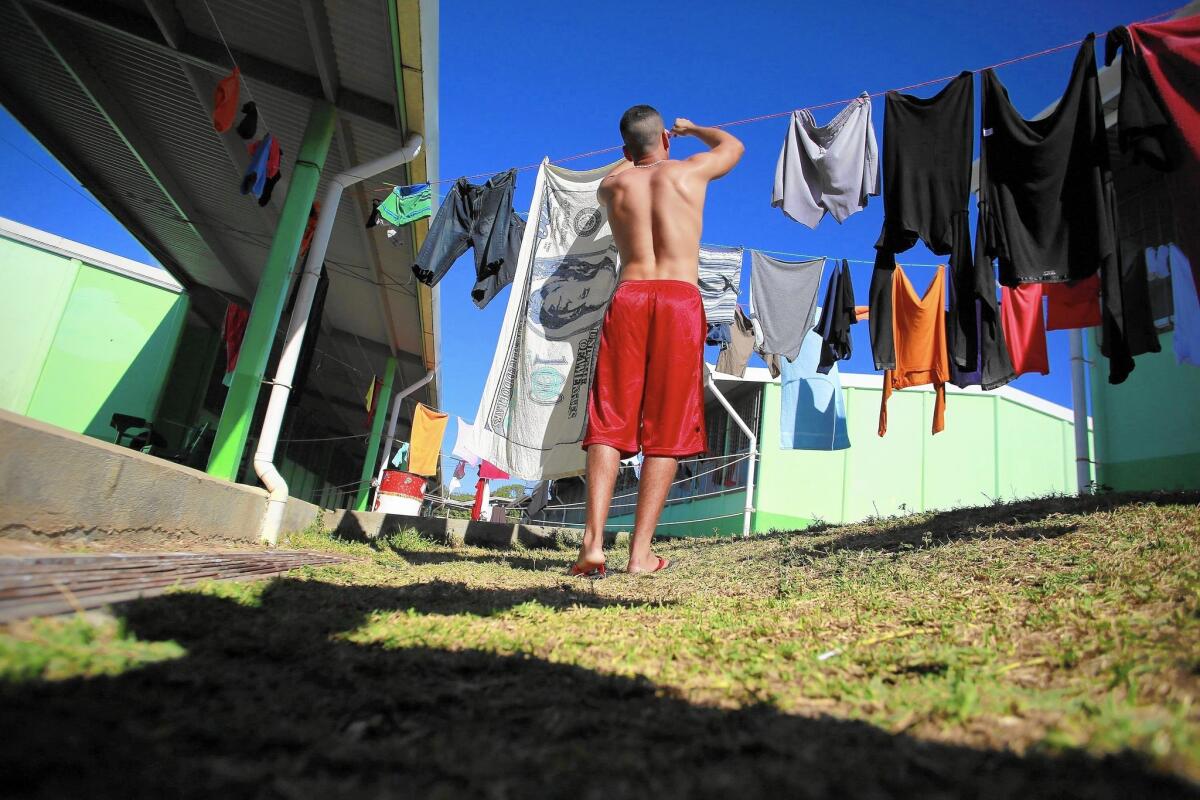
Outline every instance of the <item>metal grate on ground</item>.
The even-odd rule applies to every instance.
[[[0,623],[26,617],[67,613],[164,593],[174,587],[192,585],[205,580],[251,579],[280,574],[299,567],[334,564],[346,560],[337,556],[299,551],[286,552],[118,554],[0,558]]]

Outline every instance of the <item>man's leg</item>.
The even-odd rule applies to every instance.
[[[673,480],[677,472],[677,459],[670,457],[644,457],[640,480],[634,530],[630,548],[628,572],[641,572],[653,570],[658,566],[658,559],[651,551],[651,542]]]
[[[585,528],[580,552],[577,562],[581,567],[595,566],[604,563],[603,542],[604,525],[608,515],[619,467],[620,455],[618,449],[602,444],[592,444],[587,451],[587,501],[585,515]]]

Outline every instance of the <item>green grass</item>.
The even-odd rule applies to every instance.
[[[650,683],[661,696],[725,711],[765,707],[789,716],[857,721],[886,733],[928,742],[1021,754],[1084,753],[1098,757],[1127,750],[1154,771],[1200,780],[1200,511],[1192,494],[1172,497],[1060,498],[822,528],[816,533],[783,533],[743,540],[679,540],[655,547],[676,563],[664,574],[590,582],[563,577],[574,553],[561,550],[498,551],[441,547],[408,530],[370,543],[346,541],[312,530],[292,536],[288,547],[338,552],[351,562],[291,573],[335,605],[341,590],[396,592],[346,601],[345,623],[317,633],[333,646],[378,655],[435,652],[530,659]],[[116,673],[182,653],[172,641],[141,641],[114,624],[93,628],[80,619],[11,625],[0,639],[0,679],[13,684]],[[189,594],[238,603],[253,615],[276,582],[210,584]],[[612,550],[608,563],[623,567],[624,552]]]

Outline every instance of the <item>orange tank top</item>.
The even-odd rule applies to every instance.
[[[945,323],[945,267],[940,265],[924,296],[919,297],[898,264],[894,270],[892,280],[893,315],[892,323],[895,346],[895,369],[885,370],[878,431],[880,437],[887,431],[887,402],[893,390],[929,384],[934,384],[936,396],[932,428],[934,434],[944,429],[945,385],[950,375]]]

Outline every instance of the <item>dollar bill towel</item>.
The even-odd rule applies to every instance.
[[[743,248],[701,244],[698,259],[699,284],[706,320],[709,325],[732,324],[739,291],[743,260]]]
[[[519,479],[537,480],[582,474],[586,455],[580,446],[585,434],[587,401],[594,370],[600,327],[618,278],[619,258],[604,207],[597,202],[596,192],[601,180],[616,164],[578,173],[543,161],[536,178],[530,210],[501,332],[475,421],[476,454]]]

